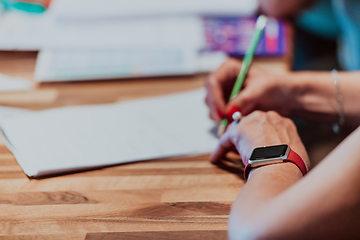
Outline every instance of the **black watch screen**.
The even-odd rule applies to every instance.
[[[278,158],[283,157],[286,153],[288,146],[289,145],[275,145],[277,146],[272,146],[256,148],[254,149],[250,158],[250,160],[254,161],[255,160],[265,159],[274,158]]]

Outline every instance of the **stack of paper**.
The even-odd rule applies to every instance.
[[[53,50],[49,49],[41,51],[38,56],[35,74],[36,81],[42,82],[67,81],[76,80],[107,79],[116,78],[125,78],[155,76],[186,75],[212,71],[220,66],[226,60],[227,54],[220,52],[211,52],[199,54],[198,51],[180,48],[153,48],[149,49],[128,49],[124,50],[106,49],[97,49],[85,50],[77,49]]]
[[[195,0],[172,1],[160,0],[53,0],[50,9],[43,14],[37,15],[20,12],[7,12],[0,15],[0,49],[14,50],[33,50],[65,48],[127,48],[175,46],[187,47],[202,44],[203,39],[202,24],[200,17],[204,15],[232,15],[249,16],[256,12],[258,1],[250,0],[219,0],[213,1]]]
[[[160,16],[144,18],[137,18],[125,19],[121,18],[97,20],[98,19],[86,20],[81,20],[61,21],[50,11],[42,15],[27,15],[23,13],[5,13],[2,17],[0,14],[0,49],[36,50],[49,49],[101,49],[105,48],[110,49],[123,49],[134,48],[145,49],[175,47],[180,47],[190,49],[200,48],[204,40],[202,29],[202,20],[197,16],[170,16],[166,17]]]
[[[88,106],[69,107],[30,113],[21,116],[9,118],[2,121],[0,123],[7,146],[13,153],[25,173],[31,177],[36,177],[102,167],[129,162],[167,157],[211,152],[217,144],[217,140],[213,133],[214,123],[208,119],[208,111],[204,103],[205,90],[201,89],[184,93],[115,104]]]
[[[33,83],[29,80],[24,78],[16,77],[12,77],[2,74],[0,74],[0,92],[19,91],[27,91],[32,89],[33,87]]]
[[[8,107],[0,106],[0,123],[7,119],[16,117],[23,116],[28,113],[31,113],[32,111],[24,109]]]
[[[188,15],[235,15],[248,16],[256,12],[258,5],[258,0],[214,0],[210,1],[206,0],[183,0],[179,1],[159,0],[84,0],[54,0],[52,7],[51,7],[57,16],[62,20],[87,19],[104,19],[119,17],[126,17],[161,16]]]
[[[161,0],[54,0],[45,14],[41,15],[33,15],[16,12],[7,12],[0,16],[0,49],[23,50],[40,50],[35,79],[40,82],[47,81],[61,81],[134,77],[147,76],[183,75],[215,70],[224,60],[225,53],[221,56],[217,53],[211,56],[212,63],[203,67],[203,57],[200,52],[206,45],[204,26],[202,16],[232,16],[248,16],[255,13],[258,5],[258,0],[218,0],[214,1],[196,0],[169,1]]]

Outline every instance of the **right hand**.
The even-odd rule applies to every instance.
[[[226,153],[233,149],[234,146],[240,155],[245,166],[246,165],[254,148],[273,145],[286,144],[290,146],[292,150],[293,150],[300,155],[308,170],[310,167],[310,163],[308,155],[304,146],[299,136],[295,125],[290,119],[280,116],[277,112],[273,111],[264,112],[260,111],[255,111],[244,118],[237,124],[230,124],[225,133],[220,139],[218,147],[213,153],[210,159],[211,162],[215,163],[220,161],[225,157]]]
[[[264,71],[252,66],[249,70],[246,80],[244,81],[243,88],[239,94],[231,102],[227,103],[231,92],[241,67],[241,62],[234,59],[229,59],[224,63],[215,71],[210,74],[205,83],[207,94],[205,101],[210,110],[210,118],[217,122],[221,122],[221,116],[227,115],[232,106],[240,107],[243,117],[256,110],[268,111],[273,110],[284,116],[289,116],[289,108],[294,100],[294,93],[293,81],[289,80],[287,74],[282,75],[278,75]]]

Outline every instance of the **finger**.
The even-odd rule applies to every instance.
[[[246,79],[243,84],[243,87],[237,96],[231,100],[228,104],[228,106],[237,106],[242,110],[241,113],[245,116],[256,110],[261,110],[256,108],[257,104],[261,99],[262,93],[261,91],[262,87],[257,84],[256,85],[257,78],[258,80],[259,70],[256,68],[250,68],[250,69],[246,78]]]
[[[254,96],[252,95],[250,90],[246,89],[243,89],[237,96],[228,103],[226,108],[226,112],[230,111],[231,107],[234,106],[238,106],[241,110],[242,115],[246,116],[255,110],[256,102],[256,96]]]
[[[222,113],[226,112],[225,111],[226,101],[223,92],[221,84],[218,81],[216,77],[212,74],[211,74],[206,81],[205,86],[206,84],[207,91],[208,93],[206,98],[206,102],[209,107],[211,112],[215,114],[218,114],[215,112],[219,111]]]
[[[210,75],[206,82],[206,86],[212,97],[215,106],[225,115],[225,106],[231,92],[241,66],[240,62],[233,59],[229,59],[223,63],[219,68]]]
[[[218,110],[217,110],[213,103],[210,99],[211,99],[211,96],[208,94],[205,99],[205,102],[206,104],[209,108],[209,115],[210,119],[211,119],[216,122],[218,123],[220,122],[222,118],[220,114],[218,113],[222,113]]]
[[[220,123],[221,119],[218,114],[215,114],[214,111],[210,111],[209,115],[210,119],[211,119],[217,123]]]
[[[210,158],[210,161],[214,163],[218,162],[223,158],[224,158],[227,153],[233,149],[234,145],[231,140],[230,133],[230,131],[226,131],[224,135],[220,138],[219,143],[219,144],[216,149],[212,154]]]
[[[229,90],[231,91],[234,83],[235,82],[240,70],[241,66],[241,62],[240,62],[237,60],[230,58],[224,62],[217,70],[213,72],[213,74],[217,80],[218,79],[221,82],[226,82],[230,83],[228,84],[223,85],[230,88]]]

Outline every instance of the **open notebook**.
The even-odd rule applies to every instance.
[[[216,146],[217,140],[213,133],[214,123],[208,119],[208,111],[204,103],[205,90],[200,89],[188,92],[114,104],[70,107],[27,113],[2,120],[0,123],[6,144],[26,174],[30,177],[37,177],[96,168],[129,162],[192,154],[197,154],[211,152]]]

